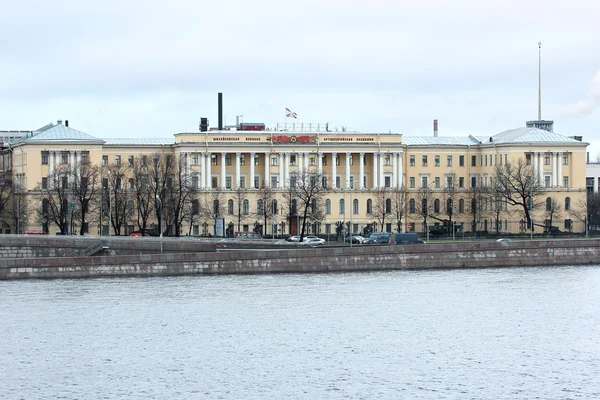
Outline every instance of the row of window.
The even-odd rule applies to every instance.
[[[486,187],[493,186],[493,177],[484,176],[482,180],[479,176],[474,175],[470,177],[470,188],[475,188],[481,186]],[[421,188],[429,188],[432,183],[434,188],[441,188],[441,178],[436,176],[431,184],[428,176],[421,176]],[[452,188],[456,186],[454,175],[448,175],[446,177],[445,188]],[[544,175],[544,186],[548,188],[552,186],[552,176],[548,175]],[[409,177],[409,188],[416,188],[416,177]],[[465,188],[465,177],[458,177],[458,188]],[[563,176],[563,187],[568,188],[569,186],[569,176]]]
[[[59,152],[59,160],[60,164],[69,164],[70,152],[66,152],[62,151],[64,152]],[[41,161],[43,165],[47,165],[49,164],[50,156],[50,152],[44,150],[41,154]],[[86,163],[88,159],[89,153],[87,152],[81,152],[81,161],[82,163]]]

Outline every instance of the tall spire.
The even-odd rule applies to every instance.
[[[539,122],[541,119],[541,46],[542,42],[538,42],[539,51],[538,58],[538,113],[537,118]]]

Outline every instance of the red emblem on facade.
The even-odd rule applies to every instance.
[[[279,135],[277,136],[271,136],[273,137],[271,139],[273,143],[297,143],[297,142],[305,144],[312,143],[316,143],[316,136],[294,136],[296,135],[288,136]]]

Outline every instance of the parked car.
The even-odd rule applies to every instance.
[[[377,244],[389,244],[391,238],[389,233],[385,232],[377,232],[375,233],[371,233],[370,238],[374,238]]]
[[[347,243],[357,244],[361,244],[364,242],[364,238],[361,237],[363,236],[358,236],[355,235],[347,237],[344,241]]]
[[[303,238],[303,242],[307,242],[316,240],[323,244],[325,243],[325,239],[322,239],[316,236],[312,235],[308,235]]]
[[[253,232],[235,232],[235,238],[242,239],[262,239],[262,236],[257,233]]]
[[[303,240],[302,244],[308,245],[312,247],[323,246],[323,245],[325,241],[326,240],[314,237],[307,240]]]
[[[425,242],[421,239],[417,233],[398,233],[394,235],[394,241],[396,245],[415,244],[424,244]]]
[[[292,236],[288,237],[290,238],[285,239],[290,242],[299,242],[300,240],[300,236],[296,235]]]
[[[150,236],[148,233],[141,234],[143,233],[140,232],[134,232],[130,234],[130,237],[135,237]]]
[[[365,241],[364,239],[363,244],[370,245],[374,245],[378,244],[377,239],[376,237],[367,237],[369,238],[365,238]]]
[[[504,238],[500,238],[495,241],[499,242],[512,242],[512,239]]]

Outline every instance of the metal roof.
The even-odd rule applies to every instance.
[[[16,143],[30,142],[51,141],[58,142],[73,141],[71,142],[80,141],[95,142],[99,143],[103,142],[103,140],[59,123],[53,126],[47,125],[37,130],[15,142]]]
[[[569,137],[537,128],[529,128],[524,127],[505,131],[491,137],[491,143],[500,144],[523,143],[537,143],[541,142],[550,143],[565,143],[576,144],[574,143],[583,144],[581,142]]]
[[[472,137],[451,137],[417,136],[412,136],[404,135],[402,138],[402,143],[411,146],[423,146],[427,145],[436,146],[477,145],[481,143]]]
[[[175,145],[173,138],[105,138],[105,145],[119,146],[134,145]]]

